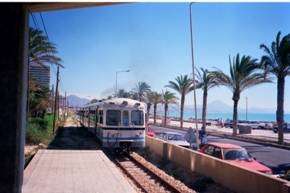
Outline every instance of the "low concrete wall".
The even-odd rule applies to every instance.
[[[252,127],[249,125],[242,124],[238,124],[238,128],[239,134],[251,134],[252,132]]]
[[[165,142],[161,140],[146,136],[146,145],[150,150],[151,152],[177,164],[178,165],[190,170],[201,174],[211,178],[215,181],[232,190],[238,193],[290,193],[289,185],[286,181],[257,172],[240,167],[234,165],[219,159],[214,158],[210,156]]]

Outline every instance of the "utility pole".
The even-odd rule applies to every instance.
[[[63,103],[63,120],[65,120],[67,112],[66,99],[66,97],[67,95],[65,90],[65,95]]]
[[[53,123],[53,134],[55,134],[56,120],[57,103],[58,99],[59,95],[58,97],[58,93],[59,77],[59,64],[57,67],[57,71],[56,84],[55,95],[54,104],[54,108]]]
[[[192,69],[193,79],[192,78],[193,83],[194,101],[194,106],[195,112],[194,110],[195,118],[196,136],[197,148],[198,150],[200,146],[199,135],[198,129],[197,114],[197,107],[196,94],[196,90],[195,73],[194,55],[193,38],[192,21],[192,14],[191,7],[193,3],[192,2],[189,4],[189,8],[190,26],[191,50]]]
[[[246,121],[248,121],[248,97],[246,97]]]
[[[50,102],[51,112],[54,112],[54,98],[53,100],[54,96],[54,86],[52,83],[52,86],[50,96]]]

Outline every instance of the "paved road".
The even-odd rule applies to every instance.
[[[265,130],[257,129],[253,129],[251,134],[244,134],[244,136],[254,137],[261,138],[265,137],[269,140],[272,140],[277,141],[278,139],[278,134],[273,132],[272,130]],[[215,125],[210,125],[212,126],[207,126],[208,130],[220,132],[231,134],[233,129],[224,127],[222,128]],[[191,127],[195,128],[195,123],[189,122],[184,122],[184,127]],[[284,133],[284,141],[290,143],[290,133]],[[175,121],[171,120],[170,123],[170,125],[179,127],[180,123],[179,121]],[[161,124],[161,120],[157,120],[157,123]],[[198,124],[198,128],[201,128],[202,124]],[[153,119],[149,120],[153,123]]]
[[[230,143],[238,145],[243,147],[254,157],[260,162],[266,165],[272,169],[274,173],[279,173],[283,171],[283,170],[290,169],[290,150],[288,150],[272,147],[257,144],[240,141],[236,140],[228,139],[220,137],[213,136],[209,136],[208,139],[209,142],[215,142]],[[155,126],[151,126],[152,129],[157,132],[168,131],[174,131],[185,134],[185,131],[183,131],[167,128]]]

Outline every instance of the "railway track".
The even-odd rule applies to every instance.
[[[167,193],[174,192],[172,193],[196,192],[186,187],[185,188],[183,184],[182,185],[174,183],[172,179],[171,180],[171,181],[163,177],[161,177],[160,173],[156,175],[156,172],[152,171],[152,168],[150,168],[140,161],[140,156],[134,153],[133,154],[120,156],[114,159],[116,164],[121,168],[124,172],[137,186],[140,190],[141,192],[150,193]]]

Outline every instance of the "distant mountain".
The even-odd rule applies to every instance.
[[[213,101],[209,103],[208,103],[207,107],[207,111],[210,112],[232,112],[232,107],[220,101],[216,100],[217,101]],[[171,112],[179,112],[180,110],[180,106],[178,105],[169,105],[169,107],[168,111]],[[194,112],[194,106],[192,105],[185,105],[184,110],[186,112]],[[164,106],[162,105],[158,105],[157,112],[159,113],[163,113],[164,109]],[[197,105],[197,110],[200,114],[202,110],[202,105]],[[151,111],[153,108],[152,106]]]
[[[209,103],[208,102],[207,108],[208,106],[208,112],[232,112],[232,106],[229,105],[220,101],[216,100],[214,101],[213,101]]]
[[[210,112],[232,112],[232,107],[229,105],[220,101],[216,100],[215,101],[209,102],[207,105],[207,111]],[[185,111],[194,111],[194,109],[193,105],[185,105]],[[197,106],[197,111],[200,112],[202,111],[202,106],[203,105],[199,104]]]
[[[77,107],[81,107],[88,103],[89,101],[90,103],[90,100],[86,98],[82,98],[78,96],[74,95],[70,95],[67,97],[68,103],[69,101],[69,106]]]
[[[207,107],[207,111],[210,112],[221,112],[226,113],[230,112],[230,114],[233,110],[233,108],[232,106],[218,100],[216,100],[209,103],[208,103]],[[263,108],[253,107],[249,107],[248,110],[248,112],[257,113],[271,113],[275,112],[275,109],[269,108]],[[185,111],[193,111],[193,105],[189,105],[191,106],[185,106]],[[245,108],[241,107],[239,107],[239,111],[240,113],[244,113],[246,112]],[[201,112],[202,108],[202,105],[198,105],[197,108],[198,112]]]

